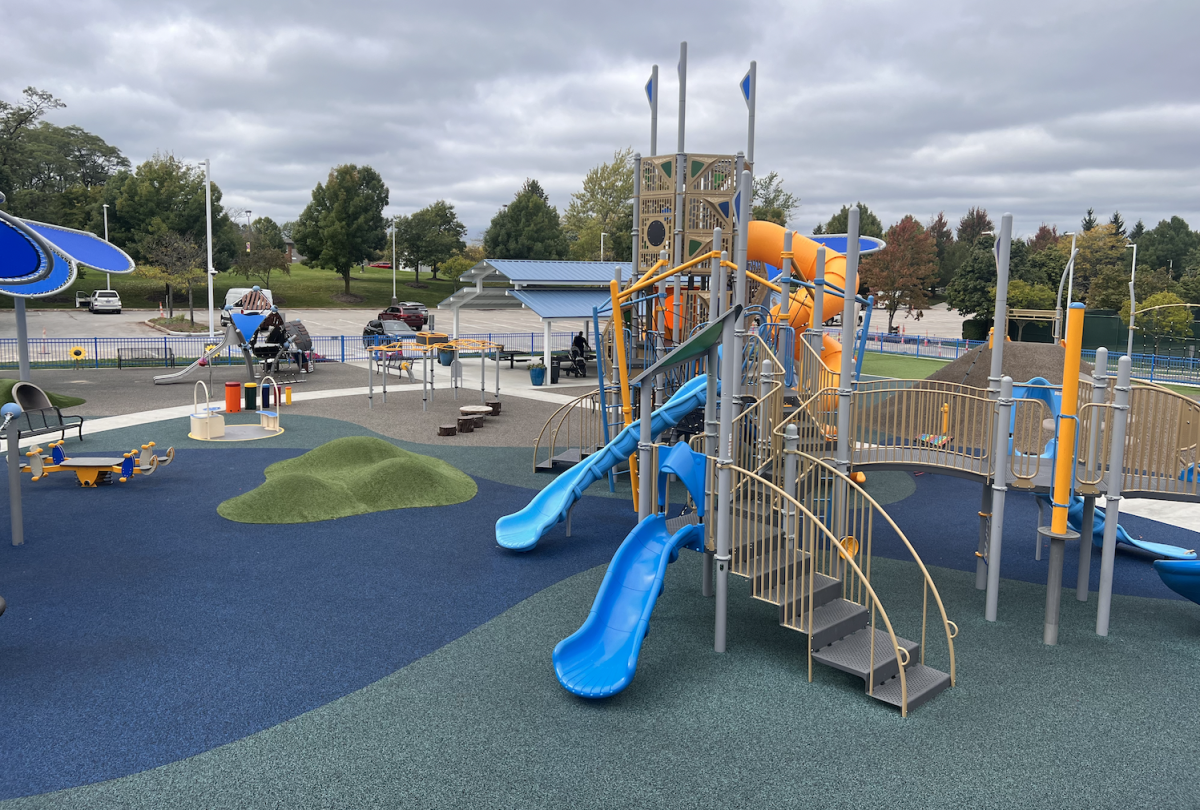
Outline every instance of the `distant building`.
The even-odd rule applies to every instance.
[[[296,250],[294,241],[290,238],[285,237],[285,250],[287,257],[288,263],[304,263],[307,258],[299,254]]]

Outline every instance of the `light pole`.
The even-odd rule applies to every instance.
[[[600,235],[600,261],[603,262],[604,258],[604,241],[607,234],[602,232]]]
[[[204,162],[205,175],[206,209],[207,276],[208,317],[209,336],[211,340],[214,336],[214,299],[213,278],[215,273],[213,265],[212,230],[212,213],[210,167],[210,162],[208,158]]]
[[[1061,276],[1056,298],[1055,317],[1053,328],[1055,343],[1062,338],[1062,326],[1063,322],[1062,307],[1062,300],[1063,286],[1069,276],[1073,285],[1073,275],[1074,261],[1077,254],[1075,232],[1069,232],[1062,235],[1072,235],[1072,246],[1068,261]],[[1069,287],[1068,292],[1068,306],[1071,302],[1071,292]]]
[[[109,240],[109,236],[107,216],[107,211],[109,204],[105,203],[102,204],[104,224],[104,238],[107,243]],[[106,272],[106,290],[111,290],[111,279],[110,274]]]
[[[392,224],[392,260],[391,264],[392,274],[392,296],[391,303],[394,307],[397,303],[396,286],[396,223],[394,218]]]
[[[251,218],[252,212],[249,208],[245,211],[247,218],[247,252],[250,252],[250,248],[251,230],[252,227],[251,222]]]
[[[1133,247],[1133,255],[1131,271],[1131,279],[1129,283],[1130,297],[1130,316],[1128,330],[1127,355],[1132,359],[1134,324],[1136,306],[1135,287],[1136,265],[1137,243],[1127,243],[1126,248]]]

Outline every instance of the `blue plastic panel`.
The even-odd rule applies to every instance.
[[[0,282],[7,282],[11,284],[33,281],[48,274],[52,264],[47,246],[20,221],[0,212]]]
[[[0,292],[14,297],[31,298],[47,297],[60,292],[70,287],[76,279],[77,269],[74,261],[52,248],[50,254],[52,262],[49,275],[40,280],[23,284],[0,284]]]
[[[24,220],[24,224],[78,263],[109,273],[127,273],[135,269],[135,263],[125,252],[110,243],[91,233],[28,220]]]

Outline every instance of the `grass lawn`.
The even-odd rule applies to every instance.
[[[293,308],[383,308],[390,304],[392,295],[392,272],[388,269],[367,267],[365,274],[353,269],[350,284],[351,295],[359,300],[344,300],[344,282],[339,273],[329,270],[292,264],[290,275],[277,272],[271,274],[269,286],[278,305]],[[161,282],[124,275],[113,275],[111,287],[121,295],[123,308],[154,309],[165,302],[165,287]],[[418,301],[432,307],[455,292],[457,283],[445,279],[433,280],[427,272],[421,275],[418,288],[413,286],[413,272],[399,271],[396,277],[398,299]],[[51,297],[29,301],[30,309],[74,308],[75,292],[105,289],[105,274],[89,269],[69,290]],[[218,306],[223,304],[226,292],[232,287],[251,287],[262,282],[229,273],[221,273],[214,277],[214,300]],[[197,311],[207,307],[207,288],[203,283],[194,289],[193,298]],[[175,316],[187,313],[186,293],[175,291]],[[0,295],[0,308],[12,308],[12,298]]]
[[[867,352],[863,358],[862,373],[868,375],[901,379],[924,379],[946,365],[948,361],[913,357],[902,355],[873,352]]]

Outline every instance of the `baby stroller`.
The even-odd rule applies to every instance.
[[[568,362],[560,366],[563,373],[580,378],[586,377],[586,372],[587,366],[586,357],[577,347],[573,346],[570,351],[570,356]]]

